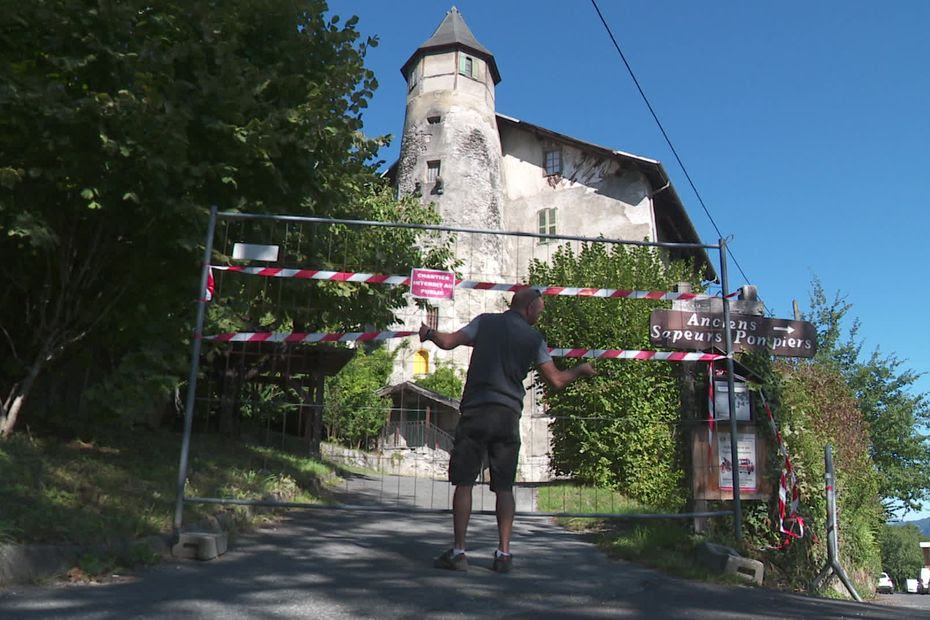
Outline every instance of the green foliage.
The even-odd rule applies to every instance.
[[[457,371],[453,365],[437,365],[436,369],[430,374],[416,381],[416,384],[437,393],[453,399],[461,399],[464,383],[461,377],[460,371]]]
[[[826,561],[826,546],[822,538],[826,530],[827,510],[824,486],[824,447],[829,444],[833,447],[838,520],[840,524],[840,560],[851,575],[871,575],[881,568],[876,535],[883,521],[884,513],[878,499],[878,478],[868,454],[869,428],[841,376],[829,368],[814,364],[781,362],[774,366],[760,355],[748,361],[765,380],[763,388],[774,414],[797,476],[801,500],[799,511],[805,522],[805,537],[792,541],[785,550],[765,552],[762,557],[769,563],[771,582],[791,589],[806,590]],[[767,548],[783,542],[777,531],[777,496],[766,505],[745,503],[745,544],[752,548]],[[773,452],[767,466],[769,478],[777,479],[784,462]]]
[[[5,287],[0,299],[0,420],[0,435],[9,434],[38,377],[46,376],[45,392],[63,389],[49,365],[70,363],[94,370],[84,378],[97,388],[90,396],[95,410],[132,422],[142,408],[172,392],[185,370],[185,353],[193,320],[196,283],[209,207],[254,212],[419,221],[436,216],[390,199],[376,175],[374,157],[386,138],[367,139],[361,132],[363,112],[378,83],[363,61],[376,39],[361,40],[353,18],[343,22],[321,0],[232,0],[220,4],[205,0],[90,4],[63,0],[35,0],[5,12],[0,35],[0,251],[0,275]],[[395,289],[359,287],[353,296],[336,284],[318,289],[303,315],[278,318],[321,326],[386,322],[400,295]],[[385,267],[418,263],[412,234],[384,231],[364,235],[353,249]],[[239,325],[256,317],[230,310],[230,322]],[[143,382],[127,380],[143,369],[153,370]]]
[[[638,501],[672,510],[684,505],[683,448],[678,422],[680,414],[679,388],[671,367],[661,364],[645,364],[632,361],[604,361],[597,366],[599,376],[572,384],[562,392],[546,393],[553,437],[552,466],[557,474],[571,474],[576,480],[619,491]],[[585,244],[576,252],[567,245],[558,248],[549,264],[536,261],[531,265],[530,282],[546,283],[559,282],[578,286],[628,289],[669,290],[680,281],[690,281],[697,289],[698,283],[688,265],[664,262],[656,252],[647,248]],[[641,300],[554,297],[548,299],[539,325],[551,346],[577,346],[593,348],[649,349],[648,323],[651,311],[668,304]],[[559,360],[557,364],[567,366],[574,362]]]
[[[97,544],[169,532],[173,525],[178,467],[179,435],[164,431],[149,431],[143,434],[116,429],[107,440],[90,442],[31,437],[24,433],[16,434],[0,444],[0,536],[1,542]],[[333,469],[315,460],[273,448],[213,436],[195,435],[191,449],[188,488],[189,495],[217,497],[234,490],[236,497],[260,498],[275,497],[288,501],[315,501],[323,484],[333,478]],[[216,511],[216,507],[197,504],[185,507],[184,523],[195,523]],[[135,564],[147,558],[143,549],[129,551],[128,560]]]
[[[922,551],[919,545],[923,537],[919,529],[913,525],[899,526],[886,524],[882,526],[879,537],[881,552],[882,570],[888,573],[898,590],[904,590],[906,579],[919,577],[920,569],[924,566]]]
[[[242,330],[355,331],[384,328],[395,321],[394,311],[406,305],[405,287],[332,281],[308,282],[297,279],[279,279],[270,284],[267,279],[215,273],[218,295],[208,308],[207,330],[221,332]],[[245,239],[268,239],[284,248],[278,262],[289,265],[303,265],[321,269],[378,273],[409,273],[411,268],[421,266],[442,268],[452,259],[448,244],[423,232],[410,229],[379,227],[352,227],[341,225],[290,226],[283,230],[277,221],[233,226],[234,241]],[[394,221],[418,224],[439,223],[439,215],[412,196],[397,200],[392,189],[379,179],[365,184],[364,191],[348,216],[376,221]],[[221,264],[231,263],[229,238],[216,245],[214,262]],[[420,242],[431,241],[427,250],[420,250]]]
[[[930,425],[930,405],[927,394],[915,392],[914,387],[921,374],[902,367],[904,362],[893,355],[884,355],[877,348],[865,358],[862,353],[862,343],[858,338],[859,321],[854,319],[845,337],[843,326],[852,307],[838,294],[829,302],[820,283],[816,278],[812,283],[811,308],[808,317],[818,328],[819,350],[814,363],[831,368],[845,380],[869,429],[869,454],[879,474],[879,493],[888,512],[892,514],[919,509],[922,501],[930,498],[930,444],[920,428]]]
[[[389,399],[378,396],[376,392],[388,382],[393,366],[393,354],[383,347],[366,353],[362,348],[339,374],[326,380],[326,401],[324,419],[329,437],[351,447],[368,448],[377,438],[389,416],[391,404]]]

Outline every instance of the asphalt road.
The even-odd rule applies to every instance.
[[[892,594],[878,594],[874,602],[877,604],[887,605],[899,608],[904,617],[930,617],[930,596],[911,593],[906,593],[896,592]]]
[[[292,513],[274,527],[238,538],[227,554],[211,562],[176,562],[159,565],[135,576],[102,585],[64,585],[17,587],[0,592],[0,618],[120,619],[125,618],[457,618],[488,617],[533,618],[687,618],[714,620],[745,618],[930,618],[930,611],[871,603],[862,604],[788,594],[755,587],[724,586],[675,579],[633,564],[608,559],[582,537],[538,517],[518,518],[513,544],[514,572],[502,576],[488,569],[497,535],[493,516],[475,515],[469,534],[470,571],[462,574],[432,568],[432,558],[450,545],[451,517],[444,514],[405,514],[311,509]],[[352,496],[356,504],[375,500]]]

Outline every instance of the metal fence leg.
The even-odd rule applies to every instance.
[[[839,562],[838,555],[838,545],[834,474],[832,455],[832,446],[828,445],[825,448],[825,480],[827,499],[827,514],[828,522],[827,526],[828,560],[812,584],[815,589],[820,589],[825,584],[831,573],[837,575],[852,597],[857,601],[863,602],[845,571]]]

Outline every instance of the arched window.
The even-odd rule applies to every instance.
[[[414,375],[425,375],[429,373],[429,353],[424,348],[416,352],[414,356]]]

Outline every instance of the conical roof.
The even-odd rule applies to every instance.
[[[410,67],[417,59],[428,51],[432,52],[457,49],[462,49],[486,61],[493,78],[495,84],[499,83],[501,78],[493,55],[489,50],[479,43],[470,30],[461,14],[454,5],[448,12],[433,34],[414,52],[401,69],[402,75],[407,76]]]

